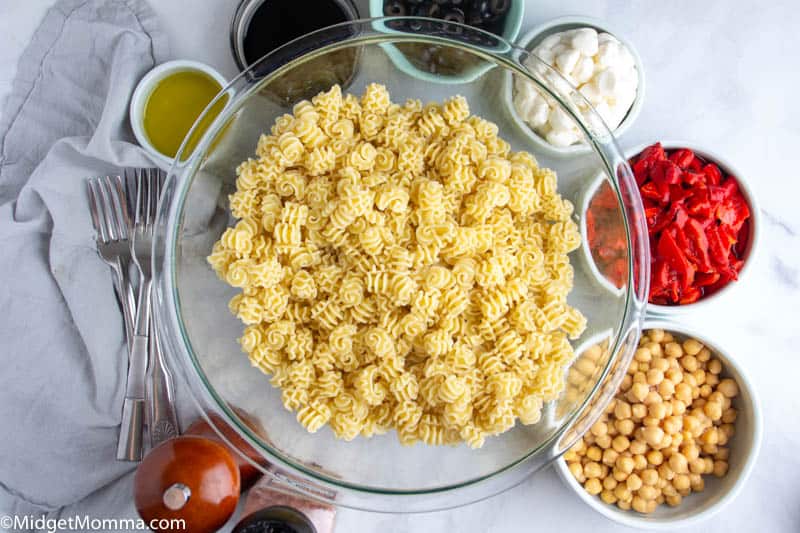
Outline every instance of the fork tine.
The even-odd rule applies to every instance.
[[[121,178],[118,176],[107,176],[106,181],[110,191],[120,234],[121,240],[128,240],[130,224],[126,206],[127,202],[122,187]]]
[[[133,228],[135,224],[134,217],[135,217],[136,201],[136,188],[135,173],[131,170],[125,167],[123,175],[123,183],[125,195],[127,200],[126,205],[129,216],[130,223],[130,227]]]
[[[142,223],[143,192],[144,183],[143,182],[143,177],[138,169],[134,173],[136,185],[136,198],[135,219],[134,224],[137,229],[141,229]]]
[[[98,178],[95,178],[90,181],[90,187],[97,210],[99,225],[99,231],[102,242],[107,243],[114,238],[110,231],[110,229],[107,217],[107,212],[104,204],[100,182]]]
[[[86,182],[90,212],[92,223],[98,239],[105,243],[107,239],[104,232],[103,222],[99,219],[104,215],[100,211],[96,196],[92,186],[94,180],[90,177]]]
[[[121,215],[121,206],[112,182],[110,176],[106,176],[100,180],[103,193],[103,197],[106,202],[106,206],[108,210],[107,215],[111,228],[116,240],[122,240],[127,238],[127,233],[125,230],[125,225]]]
[[[151,191],[151,209],[149,214],[150,216],[150,230],[154,230],[155,221],[157,216],[158,200],[159,202],[161,188],[160,185],[160,171],[157,169],[150,169],[152,190]]]

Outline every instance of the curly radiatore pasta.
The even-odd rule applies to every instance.
[[[271,384],[282,389],[283,403],[311,433],[328,424],[337,436],[347,440],[396,430],[401,443],[452,444],[464,441],[471,447],[482,447],[486,437],[508,431],[518,419],[524,425],[538,422],[544,404],[558,396],[564,387],[564,369],[574,357],[568,338],[579,337],[587,323],[582,313],[566,303],[574,275],[566,254],[578,247],[580,236],[572,216],[572,205],[557,194],[555,172],[539,167],[531,154],[511,151],[493,123],[470,115],[467,101],[459,95],[439,105],[410,100],[402,106],[392,103],[385,87],[371,83],[361,98],[342,94],[339,86],[295,106],[293,115],[282,115],[259,141],[256,158],[243,163],[237,169],[237,191],[230,196],[231,213],[240,220],[220,237],[207,260],[222,280],[243,290],[228,305],[246,326],[239,343],[254,365],[271,376]]]

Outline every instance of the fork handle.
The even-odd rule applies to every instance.
[[[163,442],[178,435],[179,429],[174,399],[173,381],[171,373],[165,362],[157,328],[156,321],[151,319],[150,332],[150,341],[151,345],[147,381],[149,388],[147,397],[148,401],[148,424],[151,448],[154,448]]]
[[[117,449],[117,459],[127,461],[141,461],[143,448],[143,429],[145,414],[145,389],[144,378],[147,366],[148,350],[148,336],[135,335],[133,339],[130,356],[127,384]]]

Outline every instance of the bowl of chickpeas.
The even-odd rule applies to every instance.
[[[742,369],[726,350],[695,332],[669,322],[648,321],[632,361],[616,395],[596,422],[555,464],[561,478],[585,502],[605,517],[628,526],[649,529],[672,530],[710,518],[734,499],[748,478],[758,455],[762,434],[762,420],[757,398]]]

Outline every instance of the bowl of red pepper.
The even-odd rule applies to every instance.
[[[667,315],[701,307],[729,292],[746,273],[757,248],[760,226],[758,221],[759,211],[754,195],[737,170],[729,162],[710,150],[682,141],[666,141],[638,147],[627,154],[642,199],[649,237],[651,269],[648,310],[657,315]]]

